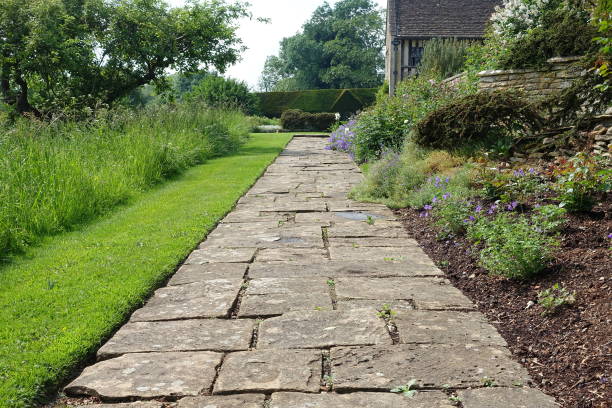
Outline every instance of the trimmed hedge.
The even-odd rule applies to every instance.
[[[266,116],[271,117],[279,117],[287,110],[297,109],[306,112],[313,113],[338,112],[345,118],[372,105],[375,101],[376,95],[378,88],[364,88],[360,89],[334,89],[310,90],[287,92],[273,92],[261,93],[255,94],[259,97],[261,113]]]
[[[533,133],[542,128],[543,119],[535,106],[528,103],[521,93],[513,90],[504,90],[492,92],[482,92],[461,97],[431,112],[415,126],[414,133],[415,141],[422,146],[439,149],[451,149],[468,145],[475,145],[492,142],[500,138],[513,136],[518,133]]]
[[[288,130],[311,131],[327,131],[336,121],[336,117],[334,113],[310,113],[299,110],[286,110],[281,117],[281,124],[284,129]]]

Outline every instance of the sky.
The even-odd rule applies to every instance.
[[[226,76],[242,80],[248,83],[255,90],[268,55],[278,55],[280,41],[284,38],[291,36],[297,33],[312,14],[316,8],[323,4],[325,0],[249,0],[252,6],[251,11],[255,17],[264,17],[272,20],[269,24],[246,20],[241,21],[238,34],[248,49],[242,55],[242,61],[229,69]],[[181,6],[185,0],[167,0],[172,6]],[[375,0],[382,9],[386,7],[387,0]],[[334,4],[338,0],[330,0],[329,4]]]

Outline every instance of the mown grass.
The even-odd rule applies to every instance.
[[[250,125],[245,115],[235,111],[216,110],[197,105],[163,105],[138,111],[110,111],[86,122],[60,122],[51,124],[25,120],[6,128],[0,127],[0,244],[0,256],[21,251],[45,236],[65,231],[105,213],[117,205],[126,202],[130,197],[213,157],[233,152],[247,139]]]
[[[0,407],[20,408],[33,406],[38,403],[103,343],[106,338],[173,272],[177,265],[232,207],[236,200],[242,195],[283,148],[292,135],[283,134],[257,134],[234,155],[215,159],[187,171],[175,180],[141,194],[129,205],[120,207],[108,216],[78,230],[43,239],[39,246],[27,249],[25,255],[13,256],[9,263],[0,268]]]

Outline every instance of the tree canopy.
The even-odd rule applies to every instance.
[[[39,115],[59,109],[113,102],[141,85],[165,80],[168,69],[186,72],[195,72],[210,67],[222,72],[230,65],[236,62],[242,49],[241,41],[237,36],[237,19],[248,15],[245,3],[226,4],[224,0],[191,0],[183,7],[171,8],[163,0],[1,0],[0,5],[0,91],[4,102],[20,113],[32,112]]]
[[[282,40],[279,56],[269,56],[260,80],[260,88],[265,91],[284,90],[375,87],[382,83],[384,63],[383,51],[384,43],[384,20],[382,12],[372,0],[341,0],[333,7],[326,2],[318,8],[304,25],[300,33]]]

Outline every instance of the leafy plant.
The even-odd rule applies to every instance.
[[[558,232],[567,222],[567,212],[565,209],[555,205],[546,205],[535,208],[531,218],[533,223],[537,229],[545,233],[551,233]]]
[[[392,309],[391,305],[387,304],[384,304],[381,309],[381,310],[377,312],[377,316],[380,318],[384,319],[389,320],[396,316],[397,312]]]
[[[412,389],[419,383],[416,379],[412,379],[405,385],[399,386],[392,389],[391,390],[392,393],[399,393],[406,397],[411,398],[412,398],[417,394],[417,390]]]
[[[238,109],[247,114],[252,114],[256,112],[258,100],[256,96],[250,92],[247,84],[241,81],[234,80],[211,74],[202,79],[185,97],[187,101],[197,101],[202,102],[212,107]]]
[[[473,205],[468,202],[462,197],[457,197],[452,195],[445,199],[439,199],[433,209],[433,214],[435,218],[434,224],[439,228],[439,238],[446,238],[450,236],[458,234],[464,231],[469,223],[475,221],[475,215]]]
[[[466,40],[434,38],[426,43],[423,51],[423,55],[419,69],[420,73],[430,77],[444,79],[450,77],[463,71],[466,59],[467,51],[472,42]]]
[[[585,153],[581,152],[558,167],[553,170],[553,174],[557,176],[556,186],[557,190],[560,194],[561,206],[565,207],[568,211],[590,211],[596,203],[596,193],[609,184],[611,175],[609,169],[600,169],[595,159]]]
[[[564,306],[574,304],[576,292],[570,292],[559,284],[558,283],[552,286],[554,287],[538,292],[538,303],[545,309],[542,315],[549,315],[555,313],[560,308]]]
[[[526,216],[512,216],[506,213],[502,213],[491,219],[483,217],[468,227],[468,237],[475,242],[482,242],[485,246],[480,255],[480,264],[491,273],[504,276],[513,279],[526,279],[542,271],[551,257],[557,242],[554,238],[547,236],[532,225]]]

